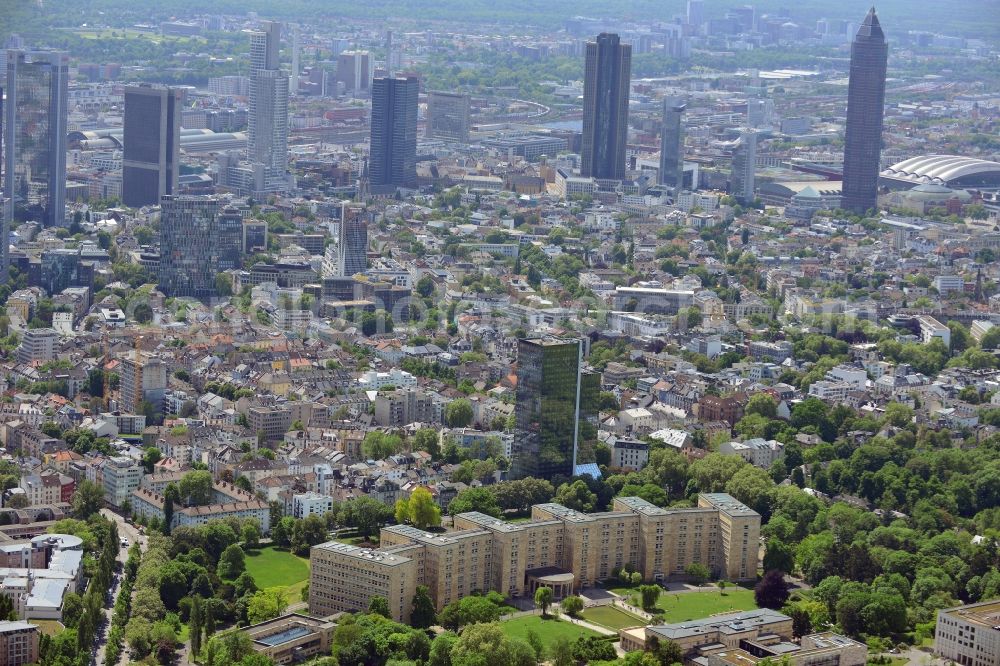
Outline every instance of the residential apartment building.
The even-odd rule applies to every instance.
[[[945,347],[950,349],[950,329],[935,318],[928,315],[921,315],[916,318],[919,328],[921,340],[924,344],[928,344],[935,338],[939,338],[944,343]]]
[[[625,469],[634,471],[638,471],[645,467],[649,458],[649,445],[645,442],[637,440],[624,438],[619,438],[614,444],[612,448],[612,467],[620,469]]]
[[[293,496],[293,516],[299,520],[311,515],[317,515],[322,517],[333,509],[333,501],[332,497],[313,492],[300,493]]]
[[[53,328],[40,328],[36,329],[30,329],[24,333],[21,343],[16,351],[17,362],[23,364],[29,364],[36,361],[41,362],[51,361],[54,357],[54,349],[58,339],[58,333]]]
[[[963,666],[1000,666],[1000,600],[993,600],[939,611],[935,632],[934,653],[945,659]]]
[[[128,457],[119,456],[110,458],[104,467],[103,478],[105,501],[116,507],[121,507],[134,491],[139,487],[143,472],[138,462]]]
[[[435,535],[403,525],[383,528],[380,548],[373,551],[332,541],[312,548],[309,612],[320,615],[366,608],[373,595],[386,596],[395,619],[407,619],[415,585],[427,584],[438,608],[475,591],[495,590],[512,597],[531,594],[541,585],[554,589],[557,599],[610,577],[614,569],[631,564],[648,580],[660,580],[682,575],[690,563],[702,563],[728,581],[755,578],[761,516],[726,494],[704,494],[696,508],[663,509],[636,497],[616,498],[611,511],[586,515],[554,503],[534,505],[530,522],[514,524],[476,512],[459,514],[454,521],[455,531]]]
[[[436,424],[442,422],[443,404],[441,399],[413,388],[395,390],[388,394],[379,394],[375,401],[375,423],[383,427],[401,427],[415,422]]]
[[[719,445],[719,453],[726,455],[738,455],[756,467],[767,469],[779,458],[784,454],[784,444],[775,440],[765,440],[761,438],[754,438],[741,442],[732,441]]]
[[[261,533],[267,535],[270,530],[270,505],[231,483],[218,482],[213,485],[213,497],[209,505],[174,508],[173,527],[203,525],[213,520],[232,518],[243,520],[248,518],[256,520],[260,526]],[[129,498],[132,504],[134,515],[164,520],[164,498],[159,487],[165,487],[168,475],[157,475],[162,478],[159,483],[133,490]],[[109,472],[105,468],[105,476]]]

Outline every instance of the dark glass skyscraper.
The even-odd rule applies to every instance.
[[[126,87],[124,91],[124,120],[123,139],[124,143],[122,196],[123,204],[134,207],[158,204],[161,196],[175,194],[178,179],[180,123],[183,92],[179,89],[144,85]]]
[[[415,77],[399,78],[382,77],[375,79],[372,88],[372,108],[369,177],[372,192],[378,194],[389,193],[400,187],[411,188],[416,187],[416,158],[417,114],[419,83]]]
[[[876,207],[883,119],[888,46],[873,6],[860,27],[852,43],[845,138],[842,207],[859,214]]]
[[[686,103],[682,99],[675,97],[666,97],[663,101],[663,112],[661,138],[661,147],[659,177],[659,183],[672,188],[675,202],[683,187],[683,114],[686,108]]]
[[[573,475],[581,443],[593,440],[596,436],[597,401],[600,388],[600,374],[582,370],[583,341],[576,339],[541,338],[518,340],[517,379],[515,413],[516,427],[511,474],[516,478],[531,476],[541,478]]]
[[[35,220],[48,227],[64,225],[65,214],[68,57],[64,52],[9,50],[7,56],[7,80],[4,124],[5,194],[11,201],[12,219],[18,221]]]
[[[621,44],[617,34],[601,33],[594,42],[586,44],[581,175],[585,177],[623,180],[625,171],[631,63],[631,45]]]
[[[339,228],[339,240],[338,251],[340,277],[350,277],[358,273],[363,273],[367,267],[368,227],[369,215],[362,205],[346,201],[341,207],[341,220]]]
[[[216,275],[220,272],[240,267],[243,226],[243,215],[241,209],[228,206],[225,200],[210,196],[168,196],[163,198],[160,224],[161,244],[159,271],[159,287],[166,295],[206,298],[216,295]]]

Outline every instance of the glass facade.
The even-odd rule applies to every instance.
[[[623,180],[625,171],[631,63],[631,45],[621,45],[618,34],[601,33],[595,42],[588,42],[586,46],[584,92],[584,109],[581,158],[581,176],[602,179]]]
[[[530,476],[549,479],[559,476],[572,477],[580,442],[597,437],[597,403],[599,392],[599,374],[581,372],[582,340],[545,339],[519,339],[515,414],[516,426],[514,456],[512,471],[515,478]]]
[[[161,206],[161,253],[159,271],[159,287],[168,296],[183,296],[195,298],[208,298],[216,295],[215,278],[219,272],[236,268],[240,265],[243,227],[241,210],[224,206],[224,201],[214,197],[185,196],[181,197],[164,197]]]
[[[685,102],[679,98],[668,97],[663,100],[663,110],[659,183],[672,188],[675,201],[677,197],[683,189],[683,114],[686,108]]]
[[[401,78],[376,78],[373,84],[369,176],[372,191],[376,193],[390,192],[400,187],[413,189],[416,185],[416,154],[417,114],[419,83],[415,77]]]
[[[852,43],[845,138],[842,195],[842,207],[860,215],[877,206],[877,187],[880,165],[888,45],[873,7],[865,18]]]
[[[7,78],[4,129],[5,173],[5,194],[10,200],[14,221],[37,221],[48,227],[64,225],[65,215],[66,143],[68,56],[61,52],[32,52],[9,50],[7,60]]]
[[[124,116],[123,139],[124,144],[122,196],[124,204],[133,207],[159,204],[161,196],[175,194],[179,171],[180,115],[183,93],[178,89],[160,88],[147,85],[126,88],[124,92],[125,112]]]

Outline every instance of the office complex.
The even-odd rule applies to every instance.
[[[1000,666],[1000,600],[993,600],[939,611],[934,636],[934,654],[963,666]]]
[[[373,60],[369,51],[355,50],[353,51],[344,51],[338,55],[336,77],[337,82],[343,86],[345,92],[368,92],[372,89]]]
[[[7,77],[3,127],[3,140],[5,164],[4,194],[10,201],[8,207],[11,214],[4,217],[8,225],[16,221],[36,221],[47,227],[64,225],[65,216],[68,56],[64,52],[9,50],[7,56]]]
[[[539,338],[518,340],[516,405],[515,410],[516,428],[511,472],[514,479],[530,476],[541,478],[570,477],[575,471],[581,442],[592,441],[596,435],[597,403],[600,386],[600,374],[583,369],[584,341],[579,339]]]
[[[748,203],[754,199],[755,185],[756,150],[757,136],[753,129],[748,128],[742,130],[738,142],[733,151],[731,168],[730,187],[730,193],[741,203]]]
[[[581,176],[602,179],[623,180],[625,171],[631,64],[631,45],[621,44],[618,34],[601,33],[594,42],[586,43],[585,66]]]
[[[468,142],[470,121],[470,97],[466,94],[432,91],[427,94],[427,136],[431,138]]]
[[[672,193],[675,201],[684,188],[683,175],[684,144],[683,135],[683,114],[686,108],[685,100],[675,97],[666,97],[663,101],[663,113],[661,134],[659,180],[659,184],[672,188]]]
[[[877,185],[879,176],[888,46],[873,6],[852,41],[844,153],[842,208],[861,214],[877,206]]]
[[[262,30],[251,33],[251,65],[249,81],[249,104],[247,157],[251,167],[256,172],[254,190],[264,192],[282,191],[288,189],[289,179],[287,164],[289,74],[281,69],[279,56],[281,23],[267,21],[263,23]]]
[[[416,184],[416,154],[417,112],[419,83],[415,77],[399,78],[384,77],[375,79],[372,89],[372,107],[369,176],[371,191],[376,194],[390,193],[399,188],[414,188]]]
[[[365,271],[367,264],[368,230],[369,214],[362,205],[346,201],[342,206],[338,245],[338,275],[342,277],[349,277]]]
[[[123,134],[124,152],[122,166],[122,200],[125,205],[135,207],[158,204],[162,196],[176,194],[179,169],[180,127],[183,93],[180,89],[155,86],[145,84],[137,86],[127,86],[124,91],[124,123]]]
[[[511,598],[531,594],[542,585],[552,588],[557,599],[611,577],[613,570],[630,564],[649,582],[684,575],[684,568],[698,562],[729,581],[755,578],[761,516],[726,494],[700,494],[697,508],[663,509],[636,497],[616,497],[610,511],[587,515],[554,503],[534,505],[530,522],[510,523],[475,511],[455,516],[455,531],[435,535],[403,524],[381,529],[379,550],[332,542],[315,546],[311,552],[310,612],[318,616],[367,608],[373,595],[387,598],[394,619],[407,620],[416,585],[427,585],[438,609],[475,591],[495,590]]]
[[[159,286],[164,293],[173,296],[204,298],[216,295],[216,277],[219,272],[240,268],[243,237],[243,215],[240,209],[227,206],[225,200],[209,196],[169,196],[163,198],[160,224],[161,250],[159,269]]]

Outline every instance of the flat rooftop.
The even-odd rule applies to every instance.
[[[994,600],[985,602],[952,608],[940,612],[950,615],[958,617],[972,624],[991,629],[1000,631],[1000,600]]]

